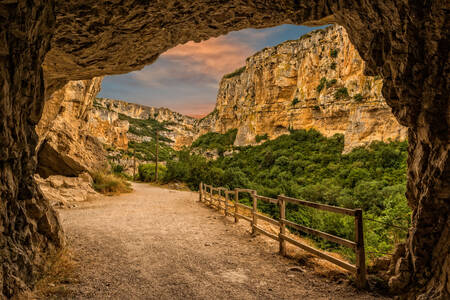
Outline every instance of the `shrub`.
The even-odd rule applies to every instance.
[[[333,79],[331,80],[326,83],[327,88],[332,86],[337,83],[337,79]]]
[[[349,96],[348,91],[346,87],[341,87],[343,88],[340,88],[335,92],[334,97],[336,100],[344,98],[347,98]]]
[[[313,105],[313,109],[317,111],[320,110],[320,106],[319,105],[315,105],[314,107]]]
[[[353,98],[355,102],[362,102],[363,100],[363,96],[359,93],[355,95],[354,96]]]
[[[262,135],[256,135],[255,140],[257,143],[258,143],[263,140],[267,140],[268,138],[268,134],[266,133]]]
[[[224,149],[233,145],[236,138],[237,133],[237,129],[232,129],[223,134],[214,132],[210,132],[203,135],[193,142],[191,146],[192,148],[211,149]]]
[[[323,89],[325,86],[327,82],[326,78],[324,77],[322,77],[319,84],[316,89],[318,93],[319,92],[320,93]]]
[[[96,191],[103,194],[110,195],[125,193],[131,192],[132,190],[130,183],[123,178],[113,174],[109,174],[102,172],[97,172],[92,174],[93,182],[94,180],[93,186]]]
[[[234,71],[223,76],[223,78],[231,78],[239,75],[243,73],[246,69],[246,67],[244,66]]]
[[[115,173],[122,173],[124,169],[124,167],[122,165],[113,163],[111,165],[112,172]]]
[[[336,62],[332,62],[330,66],[331,69],[334,70],[335,70],[337,65]]]
[[[298,98],[297,97],[293,99],[291,104],[293,105],[291,106],[294,106],[300,102]]]
[[[138,170],[138,179],[141,181],[146,182],[150,182],[155,181],[155,164],[153,163],[149,163],[147,164],[143,164],[139,165]],[[163,164],[158,164],[158,177],[160,181],[161,179],[165,177],[167,170],[166,166],[162,165]]]
[[[331,49],[330,51],[330,55],[332,58],[336,58],[338,54],[338,49]]]

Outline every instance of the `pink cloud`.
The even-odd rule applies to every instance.
[[[211,87],[217,88],[217,83],[224,74],[231,72],[245,64],[245,59],[253,53],[253,49],[243,42],[222,36],[217,38],[212,38],[201,43],[189,42],[171,49],[161,55],[159,59],[153,64],[140,71],[132,73],[136,79],[150,86],[162,86],[170,84],[170,82],[200,82]]]

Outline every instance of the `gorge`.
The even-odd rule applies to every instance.
[[[408,129],[409,152],[407,198],[412,211],[412,224],[406,245],[401,249],[395,274],[389,283],[410,297],[421,299],[444,298],[448,295],[449,258],[448,201],[450,195],[448,153],[448,92],[449,88],[448,45],[448,4],[440,1],[419,3],[399,1],[374,1],[370,2],[346,1],[255,1],[236,4],[211,1],[155,3],[131,2],[47,1],[0,1],[0,83],[2,87],[0,94],[0,146],[0,195],[2,200],[0,210],[0,244],[2,263],[0,275],[3,296],[10,297],[33,285],[39,277],[47,257],[64,244],[63,234],[54,211],[43,198],[33,179],[37,165],[36,150],[39,140],[34,130],[41,117],[45,100],[71,80],[88,80],[97,76],[127,72],[138,69],[156,60],[159,54],[176,45],[190,40],[199,41],[231,31],[249,27],[261,28],[285,23],[306,24],[325,24],[335,22],[345,27],[352,42],[366,64],[364,73],[383,78],[382,94],[397,120]]]

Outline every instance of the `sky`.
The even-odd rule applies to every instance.
[[[198,117],[204,116],[214,109],[219,82],[222,76],[244,66],[246,58],[266,47],[274,46],[284,41],[296,39],[305,34],[320,27],[311,27],[291,25],[283,25],[277,27],[262,29],[246,29],[198,43],[190,42],[171,49],[161,55],[156,62],[143,68],[142,70],[120,75],[106,76],[103,81],[101,90],[98,97],[103,97],[122,100],[154,107],[165,107],[183,114]]]

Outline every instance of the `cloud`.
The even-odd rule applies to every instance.
[[[217,89],[217,83],[224,74],[231,72],[245,64],[245,59],[255,51],[248,44],[226,36],[215,38],[200,43],[190,42],[173,48],[162,54],[158,60],[152,65],[145,67],[142,71],[134,72],[131,75],[142,84],[148,86],[158,87],[163,86],[170,86],[172,84],[186,84],[201,83],[208,86],[215,86]]]

